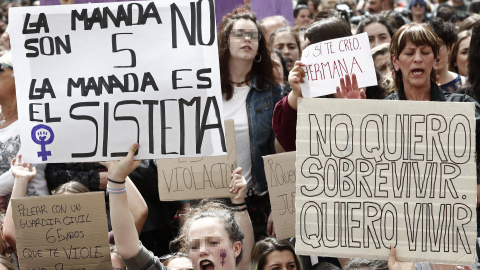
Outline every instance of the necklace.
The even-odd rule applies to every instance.
[[[230,82],[231,83],[238,87],[240,87],[244,84],[246,84],[244,83],[248,80],[245,80],[241,82],[236,82],[229,80]]]
[[[0,126],[3,126],[6,122],[9,117],[17,113],[17,111],[16,111],[12,113],[7,116],[4,115],[3,112],[0,112],[0,114],[1,114],[3,118],[0,122]]]

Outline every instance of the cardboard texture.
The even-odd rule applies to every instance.
[[[289,152],[265,156],[263,157],[266,177],[268,185],[268,190],[270,199],[276,237],[278,239],[287,239],[295,236],[295,176],[295,165],[296,153],[294,150],[293,152]]]
[[[149,159],[225,155],[226,149],[217,44],[214,1],[189,2],[185,1],[163,0],[80,4],[14,8],[10,10],[9,30],[15,69],[29,71],[16,74],[15,79],[17,89],[26,89],[17,93],[19,123],[22,127],[20,134],[24,161],[30,163],[69,162],[88,162],[118,160],[127,154],[128,147],[135,142],[141,144],[135,159]]]
[[[354,36],[339,38],[317,43],[310,45],[302,51],[302,55],[301,62],[305,65],[303,68],[305,72],[304,83],[301,83],[303,97],[315,97],[324,96],[329,94],[336,93],[336,87],[340,85],[340,78],[342,78],[347,74],[356,74],[359,87],[363,87],[377,85],[377,81],[373,59],[371,55],[370,47],[367,33],[362,33]]]
[[[107,221],[105,207],[105,201],[103,192],[89,192],[91,193],[19,198],[11,200],[20,269],[52,269],[56,270],[63,269],[111,269],[110,250],[108,240]]]
[[[387,259],[390,245],[396,246],[396,254],[399,261],[427,262],[460,265],[471,265],[474,260],[477,230],[476,205],[475,108],[473,103],[370,100],[309,99],[299,99],[297,130],[296,191],[296,250],[298,254],[377,259]]]
[[[227,156],[220,156],[197,158],[157,159],[158,175],[158,183],[160,198],[161,201],[167,201],[188,200],[208,198],[218,198],[231,197],[232,195],[229,191],[229,185],[231,181],[231,175],[237,166],[237,159],[235,137],[234,120],[225,120],[225,127],[227,151]]]

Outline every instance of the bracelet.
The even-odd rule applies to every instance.
[[[125,193],[126,191],[126,186],[122,187],[124,188],[117,189],[111,188],[107,186],[107,192],[110,194],[118,194]]]
[[[246,205],[244,208],[239,208],[241,209],[238,208],[232,210],[236,212],[241,212],[249,209],[248,208]]]
[[[120,184],[124,184],[127,182],[125,180],[120,182],[121,181],[115,181],[111,179],[108,177],[106,177],[107,180],[113,183]]]
[[[231,203],[232,206],[241,206],[246,205],[246,204],[245,200],[243,203],[235,204],[236,203]]]

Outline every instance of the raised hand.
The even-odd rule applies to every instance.
[[[364,90],[358,88],[358,84],[357,82],[356,75],[352,73],[351,80],[349,74],[345,74],[345,80],[344,78],[340,78],[340,87],[336,86],[336,96],[337,98],[358,99],[366,99],[366,95]]]
[[[29,181],[35,177],[36,173],[36,169],[29,164],[24,163],[22,159],[22,155],[19,154],[16,158],[12,159],[11,164],[10,162],[11,167],[11,171],[15,179],[15,181],[24,181],[28,183]]]
[[[118,162],[100,163],[105,166],[104,164],[108,165],[109,178],[115,181],[124,181],[127,176],[135,169],[140,165],[140,160],[134,161],[133,159],[136,151],[139,147],[139,143],[134,143],[130,148],[127,156]]]
[[[396,252],[394,247],[392,245],[390,248],[390,252],[388,262],[388,269],[391,270],[414,270],[415,268],[415,264],[412,262],[405,262],[397,261],[396,258]]]
[[[242,175],[242,168],[238,167],[232,173],[232,178],[231,182],[229,186],[230,187],[230,191],[232,194],[236,194],[235,196],[231,198],[231,202],[235,204],[239,204],[244,202],[247,189],[247,183],[245,179]]]

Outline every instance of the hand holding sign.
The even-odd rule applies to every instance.
[[[415,264],[412,262],[405,262],[397,261],[396,258],[396,252],[395,247],[391,246],[388,260],[388,269],[391,270],[414,270],[415,268]]]
[[[288,99],[289,104],[292,108],[296,110],[297,108],[297,98],[299,97],[303,97],[302,91],[300,83],[304,83],[303,77],[304,78],[305,77],[304,64],[300,61],[296,61],[294,67],[290,72],[288,77],[288,81],[292,89],[291,93],[289,94]]]
[[[134,143],[130,148],[126,157],[125,157],[117,163],[111,163],[108,168],[109,172],[110,179],[117,181],[124,181],[127,176],[140,165],[140,160],[136,160],[136,161],[133,160],[135,153],[139,147],[139,143]]]
[[[11,172],[15,179],[15,181],[21,181],[27,184],[30,180],[34,178],[36,174],[36,170],[35,167],[31,168],[31,164],[27,164],[22,161],[22,155],[19,154],[16,158],[12,159],[11,164]]]
[[[231,202],[234,204],[240,204],[244,202],[245,200],[245,196],[247,188],[247,183],[245,179],[242,175],[242,168],[238,167],[239,168],[236,168],[232,174],[232,180],[230,186],[230,191],[232,194],[236,194],[237,195],[231,198]]]

